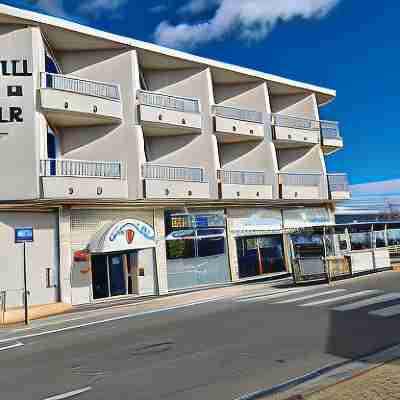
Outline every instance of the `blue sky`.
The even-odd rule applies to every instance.
[[[352,184],[373,181],[400,178],[399,156],[400,140],[400,80],[398,76],[400,69],[400,2],[385,0],[379,2],[348,0],[167,0],[6,0],[1,3],[32,9],[67,18],[103,30],[147,41],[157,42],[182,49],[196,54],[335,89],[337,93],[336,100],[321,110],[321,119],[339,120],[346,147],[327,158],[328,171],[333,172],[348,172]]]

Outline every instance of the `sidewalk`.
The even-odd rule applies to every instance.
[[[203,290],[171,294],[163,296],[152,296],[145,298],[139,298],[123,299],[115,301],[98,303],[74,307],[60,303],[48,306],[30,307],[29,313],[30,319],[30,328],[36,328],[43,327],[47,325],[61,324],[65,322],[76,320],[108,318],[111,315],[119,313],[145,312],[189,305],[193,303],[219,300],[223,298],[229,299],[242,294],[251,294],[257,292],[271,289],[280,285],[285,285],[286,279],[281,279],[283,280],[255,282],[239,285],[233,285],[210,288]],[[0,336],[17,327],[16,323],[23,321],[23,309],[17,309],[8,315],[4,325],[0,325]]]
[[[257,397],[262,399],[281,400],[396,400],[400,400],[400,344],[363,358],[351,362],[319,376],[317,375],[313,378],[281,392],[264,397]]]
[[[355,377],[348,379],[330,387],[304,397],[302,397],[306,400],[391,400],[400,399],[400,359],[398,359],[374,368]]]

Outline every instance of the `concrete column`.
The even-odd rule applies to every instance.
[[[69,208],[62,208],[59,212],[59,226],[60,264],[60,274],[59,272],[60,280],[60,298],[62,303],[72,304],[71,275],[72,258],[71,235],[71,217]]]
[[[232,220],[231,218],[227,218],[227,240],[229,251],[229,262],[231,273],[232,282],[240,281],[239,280],[239,273],[238,264],[237,249],[236,240],[234,236],[233,235],[232,224],[233,226]]]
[[[168,293],[167,265],[166,253],[165,232],[164,209],[154,209],[154,228],[156,235],[156,241],[157,245],[155,250],[156,266],[157,272],[159,293],[160,295]]]

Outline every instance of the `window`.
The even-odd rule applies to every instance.
[[[200,257],[204,257],[218,255],[223,255],[225,252],[225,237],[215,237],[211,238],[203,238],[198,240],[198,256]]]
[[[352,250],[358,250],[371,249],[371,232],[361,232],[357,233],[352,233],[351,236],[351,246]]]
[[[388,245],[392,246],[395,245],[400,245],[400,229],[388,229],[387,233],[388,241]]]
[[[347,241],[346,234],[342,233],[344,234],[340,234],[336,235],[338,236],[339,245],[339,249],[344,251],[347,250],[348,250],[348,245]]]
[[[195,257],[195,239],[182,239],[178,240],[166,240],[167,255],[167,259],[184,259],[191,258]]]
[[[376,248],[385,247],[386,245],[385,235],[385,231],[376,231],[375,234],[375,244]]]
[[[46,268],[46,288],[51,288],[53,287],[52,282],[52,272],[51,268]]]

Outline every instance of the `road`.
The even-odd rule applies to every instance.
[[[270,284],[261,283],[213,291],[212,301],[195,301],[192,305],[176,306],[161,310],[159,304],[164,300],[158,300],[156,309],[151,308],[139,313],[137,305],[93,312],[89,314],[73,314],[35,323],[28,329],[10,329],[0,332],[0,382],[1,398],[9,400],[17,399],[58,400],[73,395],[78,400],[131,398],[136,400],[147,399],[235,399],[247,393],[272,386],[324,366],[358,357],[399,342],[398,335],[400,328],[400,273],[386,272],[327,285],[308,285],[296,288],[289,282]]]

